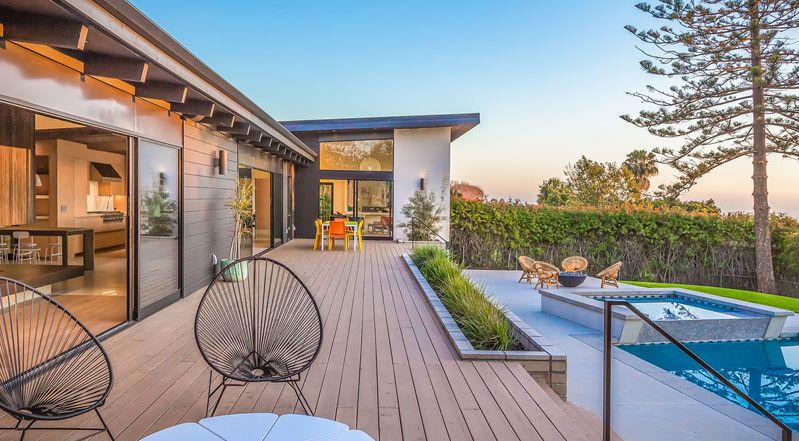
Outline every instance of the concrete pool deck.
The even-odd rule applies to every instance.
[[[712,407],[705,403],[709,397],[701,388],[684,385],[691,395],[686,394],[683,388],[674,385],[688,382],[666,372],[648,369],[645,363],[633,362],[638,359],[620,350],[615,350],[613,367],[614,387],[613,429],[624,441],[669,441],[678,439],[727,440],[769,440],[779,436],[776,427],[753,425],[751,421],[763,420],[750,412],[719,397]],[[599,334],[593,329],[541,312],[541,297],[531,284],[517,283],[520,271],[466,270],[467,274],[477,283],[483,285],[499,302],[534,327],[568,356],[568,401],[592,412],[601,418],[602,394],[602,355]],[[582,287],[569,289],[599,290],[599,281],[590,277]],[[634,289],[637,287],[622,284],[622,288]]]

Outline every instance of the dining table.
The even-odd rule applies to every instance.
[[[352,248],[353,246],[353,251],[357,251],[357,242],[359,239],[357,236],[357,230],[358,222],[354,221],[345,221],[345,228],[353,233],[354,238]],[[324,221],[322,224],[321,250],[325,251],[325,240],[328,234],[327,232],[329,229],[330,221]]]

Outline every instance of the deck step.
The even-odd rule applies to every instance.
[[[602,422],[601,417],[595,414],[591,411],[564,400],[548,387],[542,384],[542,387],[558,406],[562,408],[566,414],[574,420],[587,440],[592,441],[601,441],[602,437]],[[623,441],[617,434],[613,433],[611,438],[615,441]]]

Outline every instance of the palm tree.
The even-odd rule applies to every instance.
[[[648,191],[651,185],[650,178],[658,175],[659,171],[657,165],[656,157],[654,153],[641,149],[637,149],[629,153],[622,165],[631,175],[635,188],[639,194]]]

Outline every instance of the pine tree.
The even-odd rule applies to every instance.
[[[631,25],[625,28],[653,49],[640,64],[647,73],[666,78],[667,89],[648,86],[646,93],[632,93],[646,103],[657,106],[658,110],[644,110],[635,118],[625,115],[621,117],[659,137],[685,139],[678,149],[665,148],[656,150],[660,161],[674,167],[679,174],[676,183],[662,188],[667,194],[676,195],[686,191],[707,173],[738,158],[751,158],[753,165],[753,194],[755,246],[759,291],[775,292],[770,232],[767,178],[767,156],[772,155],[799,158],[799,96],[799,56],[789,35],[799,27],[799,0],[658,0],[655,6],[645,3],[638,4],[636,8],[665,23],[658,29],[640,31]]]

